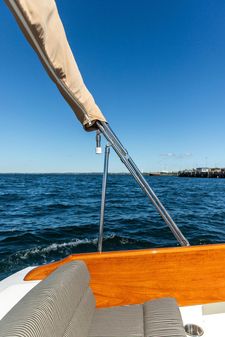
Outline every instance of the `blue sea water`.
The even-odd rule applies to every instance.
[[[60,259],[72,253],[97,251],[97,242],[100,208],[102,176],[97,174],[0,174],[0,280],[5,277],[27,266],[37,265]],[[192,245],[225,242],[225,179],[199,179],[171,177],[146,177],[156,193],[160,198],[175,221]],[[108,182],[103,247],[104,251],[174,246],[178,245],[172,234],[130,175],[109,175]]]

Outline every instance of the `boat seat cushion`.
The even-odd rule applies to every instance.
[[[15,305],[10,311],[0,322],[0,337],[69,337],[76,336],[87,337],[89,328],[95,308],[95,300],[89,285],[89,274],[86,265],[81,261],[74,261],[60,267],[44,280],[38,284]]]
[[[103,309],[96,309],[94,314],[93,319],[89,333],[89,337],[123,337],[127,336],[134,337],[144,337],[143,312],[143,305],[131,305],[129,306],[115,307]]]
[[[180,311],[178,307],[174,298],[162,298],[160,299],[152,300],[144,303],[143,307],[144,319],[144,323],[145,337],[176,337],[186,337],[181,316]]]
[[[93,318],[89,333],[89,337],[122,337],[126,336],[131,337],[186,337],[179,309],[174,298],[162,298],[147,302],[142,305],[134,305],[101,309],[96,309]]]
[[[185,337],[185,334],[180,313],[175,300],[170,298],[159,299],[147,302],[142,304],[102,309],[96,309],[94,296],[89,286],[89,273],[85,264],[81,261],[73,261],[60,267],[44,280],[37,285],[16,304],[10,311],[0,322],[0,337]]]

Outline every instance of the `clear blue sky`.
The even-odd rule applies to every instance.
[[[126,1],[80,0],[68,1],[58,0],[57,4],[69,41],[86,84],[111,125],[142,170],[178,169],[196,166],[225,166],[225,0],[192,0]],[[85,133],[73,113],[45,72],[37,57],[19,30],[15,21],[5,4],[0,1],[0,41],[1,45],[0,62],[1,68],[0,91],[1,102],[0,115],[0,172],[85,172],[102,170],[103,158],[95,155],[95,133]],[[126,171],[114,154],[109,165],[111,171]]]

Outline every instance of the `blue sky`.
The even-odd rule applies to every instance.
[[[69,41],[86,84],[113,128],[141,169],[147,171],[179,169],[200,166],[225,166],[225,93],[225,1],[192,0],[126,1],[80,0],[68,1],[58,0],[57,4]],[[5,4],[0,1],[0,38],[1,48],[0,59],[1,69],[0,92],[1,101],[0,118],[0,172],[85,172],[102,171],[103,156],[95,156],[95,133],[86,133],[75,117],[73,113],[45,72],[37,57],[19,30],[15,21]],[[110,172],[126,171],[116,156],[112,155],[110,161]]]

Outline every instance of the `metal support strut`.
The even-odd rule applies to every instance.
[[[108,143],[105,147],[104,165],[104,169],[102,183],[102,191],[101,206],[100,221],[99,230],[98,247],[98,251],[101,252],[102,252],[103,233],[104,225],[105,204],[106,196],[107,179],[108,175],[108,169],[110,150],[110,146]]]
[[[169,227],[173,234],[180,244],[182,246],[190,246],[190,244],[184,236],[169,214],[152,189],[142,174],[121,143],[117,137],[113,132],[107,123],[98,121],[96,123],[98,128],[105,137],[109,143],[113,148],[117,154],[128,170],[134,178],[151,201]]]

